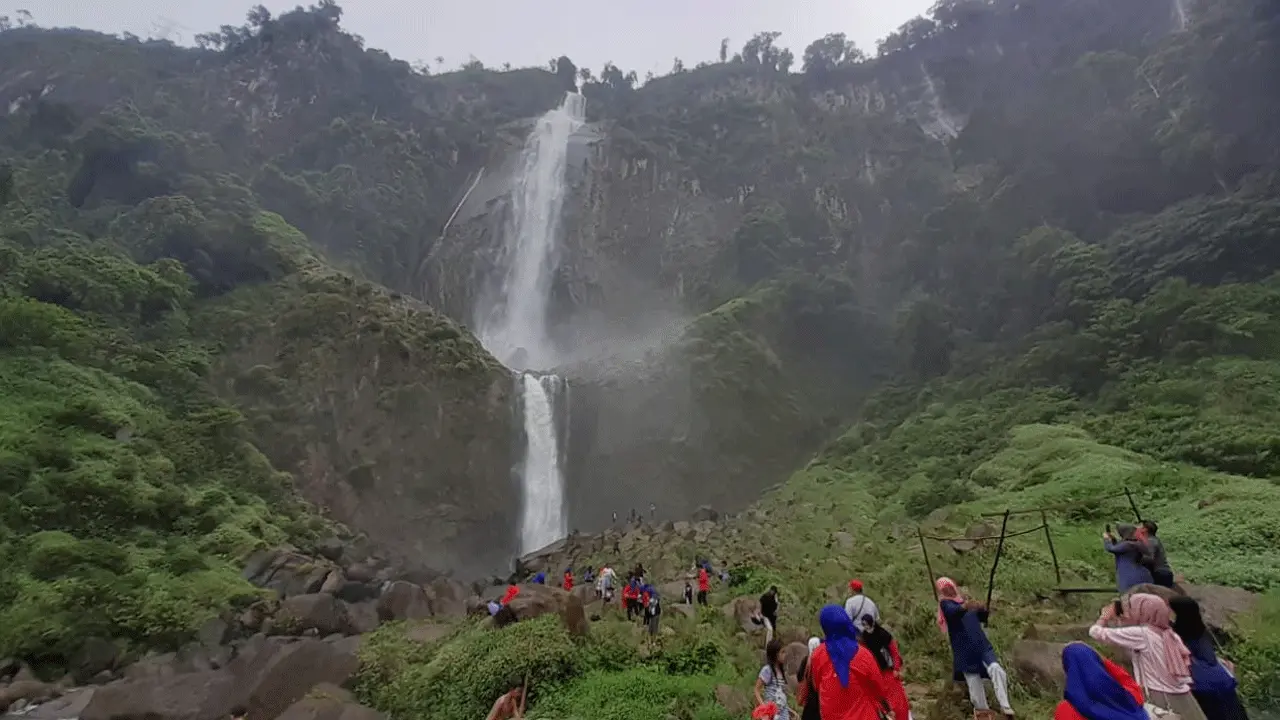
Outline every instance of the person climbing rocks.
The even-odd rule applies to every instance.
[[[777,709],[771,720],[789,720],[789,709],[787,703],[787,685],[784,666],[781,656],[783,645],[779,640],[770,640],[766,645],[766,662],[758,673],[754,687],[754,694],[758,706],[772,703]]]
[[[572,592],[574,585],[574,579],[571,567],[567,567],[564,572],[562,584],[562,588],[566,591]]]
[[[608,604],[613,601],[615,587],[617,583],[616,573],[611,566],[606,566],[601,571],[599,581],[601,597],[604,603]]]
[[[965,681],[974,710],[990,710],[983,679],[990,679],[1003,715],[1011,718],[1014,714],[1008,697],[1008,679],[983,628],[989,618],[989,610],[977,601],[966,599],[960,592],[956,583],[951,578],[941,577],[934,583],[939,596],[937,623],[940,630],[948,636],[953,656],[953,675],[956,682]]]
[[[1153,583],[1152,573],[1147,566],[1150,561],[1150,548],[1137,537],[1137,527],[1131,524],[1117,524],[1115,536],[1111,533],[1109,525],[1102,537],[1104,549],[1115,556],[1117,590],[1122,595],[1136,585]]]
[[[583,581],[584,585],[590,586],[594,583],[595,579],[595,571],[593,567],[588,566],[583,576]]]
[[[1123,668],[1099,655],[1094,649],[1083,643],[1076,642],[1067,645],[1062,652],[1062,662],[1065,675],[1064,699],[1057,705],[1052,720],[1149,720],[1143,705],[1143,694],[1137,683]]]
[[[546,572],[538,572],[532,579],[533,584],[545,584],[546,580]]]
[[[494,703],[488,715],[486,720],[511,720],[523,718],[526,696],[524,684],[518,680],[513,680],[508,691],[499,697]]]
[[[1182,639],[1172,628],[1172,612],[1168,604],[1156,595],[1136,593],[1117,603],[1108,603],[1089,630],[1090,638],[1129,651],[1133,661],[1134,675],[1145,695],[1147,704],[1178,714],[1183,720],[1207,720],[1204,712],[1192,694],[1191,654]],[[1114,622],[1119,623],[1120,627],[1109,627]]]
[[[511,602],[520,592],[519,585],[509,584],[503,596],[499,602],[499,605],[505,606]]]
[[[698,604],[705,606],[708,604],[709,583],[709,570],[704,564],[698,571],[697,581],[698,585],[697,600]]]
[[[819,695],[810,670],[810,662],[814,652],[821,643],[821,639],[817,637],[810,637],[807,644],[807,654],[800,662],[796,677],[798,686],[797,693],[798,702],[802,707],[799,720],[821,720],[820,703]]]
[[[656,589],[651,586],[647,586],[642,590],[643,606],[643,617],[648,633],[651,638],[657,636],[659,629],[659,621],[661,613],[660,597]]]
[[[1157,536],[1158,526],[1153,520],[1143,520],[1136,533],[1139,540],[1147,544],[1150,552],[1150,559],[1149,568],[1155,585],[1172,589],[1175,584],[1175,577],[1168,561],[1167,554],[1162,542]]]
[[[770,589],[760,596],[759,602],[760,608],[760,614],[765,626],[766,634],[766,644],[773,639],[777,626],[778,598],[778,590],[776,586],[771,586]]]
[[[860,630],[859,640],[872,654],[883,676],[885,690],[888,695],[888,707],[893,713],[895,718],[910,720],[911,716],[908,697],[901,678],[902,660],[896,640],[893,636],[869,611],[861,617],[858,626]]]
[[[852,594],[845,602],[845,610],[856,626],[860,624],[861,620],[864,615],[870,614],[878,624],[880,618],[877,605],[863,594],[863,584],[859,579],[854,579],[849,582],[849,588]]]
[[[879,720],[882,709],[889,703],[889,695],[885,688],[883,675],[870,651],[860,645],[857,630],[841,605],[828,605],[819,613],[819,622],[825,636],[824,641],[813,651],[809,661],[809,670],[818,693],[822,720]]]
[[[626,611],[628,621],[632,620],[640,610],[640,584],[637,578],[633,576],[628,584],[624,587],[623,594],[623,601]]]
[[[1248,715],[1238,696],[1238,685],[1233,666],[1227,661],[1216,656],[1214,640],[1204,622],[1199,604],[1191,597],[1180,596],[1169,599],[1169,605],[1174,615],[1172,626],[1191,654],[1192,693],[1208,720],[1248,720]]]

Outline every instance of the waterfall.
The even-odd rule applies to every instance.
[[[546,546],[565,536],[568,530],[564,509],[563,477],[560,466],[556,410],[563,398],[564,380],[554,375],[536,375],[532,373],[521,373],[521,389],[526,440],[526,453],[522,469],[523,495],[521,523],[521,551],[527,553]]]
[[[518,389],[523,410],[526,449],[522,469],[521,553],[532,552],[565,536],[567,529],[557,416],[557,403],[563,403],[567,386],[563,378],[544,372],[555,367],[560,356],[549,331],[548,309],[558,262],[558,240],[567,180],[566,174],[571,136],[584,125],[585,99],[578,93],[567,93],[562,105],[539,118],[525,144],[511,197],[511,216],[505,232],[500,281],[495,291],[484,298],[477,313],[478,336],[484,346],[499,360],[520,374]]]
[[[1189,23],[1187,4],[1186,0],[1173,0],[1173,6],[1176,24],[1179,30],[1186,30]]]

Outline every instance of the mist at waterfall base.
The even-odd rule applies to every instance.
[[[514,180],[510,221],[505,229],[501,276],[497,293],[478,308],[478,335],[483,345],[505,365],[520,374],[517,385],[520,400],[526,446],[521,469],[520,552],[531,552],[554,542],[567,534],[558,409],[567,387],[563,379],[547,371],[558,366],[558,352],[549,332],[548,310],[559,257],[559,238],[567,181],[567,160],[571,135],[585,123],[585,98],[575,93],[568,93],[561,105],[539,118],[524,145],[520,170]]]

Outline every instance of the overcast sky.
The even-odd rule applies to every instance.
[[[874,52],[875,41],[932,5],[933,0],[634,0],[630,2],[599,0],[340,0],[346,29],[364,37],[368,45],[410,62],[428,61],[434,69],[436,56],[446,57],[446,67],[456,67],[473,55],[487,65],[539,66],[561,54],[596,71],[608,60],[626,70],[668,72],[676,56],[690,66],[716,57],[721,37],[729,37],[735,50],[756,31],[771,30],[783,32],[778,44],[792,48],[798,59],[807,43],[830,32],[844,32],[868,52]],[[129,31],[144,37],[162,34],[167,25],[174,41],[190,44],[194,35],[227,24],[241,25],[253,0],[10,0],[0,5],[0,14],[12,14],[12,9],[25,8],[41,26],[75,26],[113,32]],[[265,0],[261,3],[277,13],[313,0]]]

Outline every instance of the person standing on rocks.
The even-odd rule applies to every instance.
[[[769,590],[760,597],[760,613],[765,625],[766,633],[766,644],[773,639],[777,626],[778,598],[777,600],[778,590],[776,586],[771,586]]]
[[[645,586],[642,597],[646,598],[644,602],[643,616],[650,638],[656,637],[659,630],[659,620],[661,612],[659,592],[651,586]]]
[[[845,611],[856,626],[860,624],[864,615],[870,615],[877,624],[880,619],[877,605],[863,594],[863,583],[858,579],[854,579],[849,582],[849,587],[852,594],[845,602]]]
[[[984,677],[991,680],[1003,715],[1010,718],[1014,715],[1008,696],[1008,679],[983,628],[990,613],[980,602],[965,599],[960,593],[957,584],[948,577],[937,579],[935,586],[940,599],[937,620],[940,630],[948,635],[952,651],[954,679],[966,683],[971,701],[975,710],[990,710],[983,681]]]
[[[704,565],[698,569],[698,584],[697,601],[699,605],[706,606],[708,603],[709,581],[709,573],[707,567]]]
[[[1171,589],[1176,585],[1174,575],[1168,560],[1166,550],[1157,535],[1158,526],[1153,520],[1144,520],[1136,533],[1139,540],[1146,543],[1150,551],[1150,569],[1154,584]]]
[[[1117,590],[1122,595],[1135,585],[1153,583],[1152,573],[1148,567],[1151,557],[1150,548],[1137,537],[1137,527],[1131,524],[1117,524],[1116,529],[1119,539],[1111,533],[1109,527],[1102,537],[1104,549],[1115,556]]]
[[[568,592],[572,592],[574,585],[574,579],[571,567],[567,567],[564,572],[562,584],[563,589]]]
[[[495,701],[486,720],[514,720],[523,718],[526,696],[524,684],[516,680],[511,683],[510,689]]]

